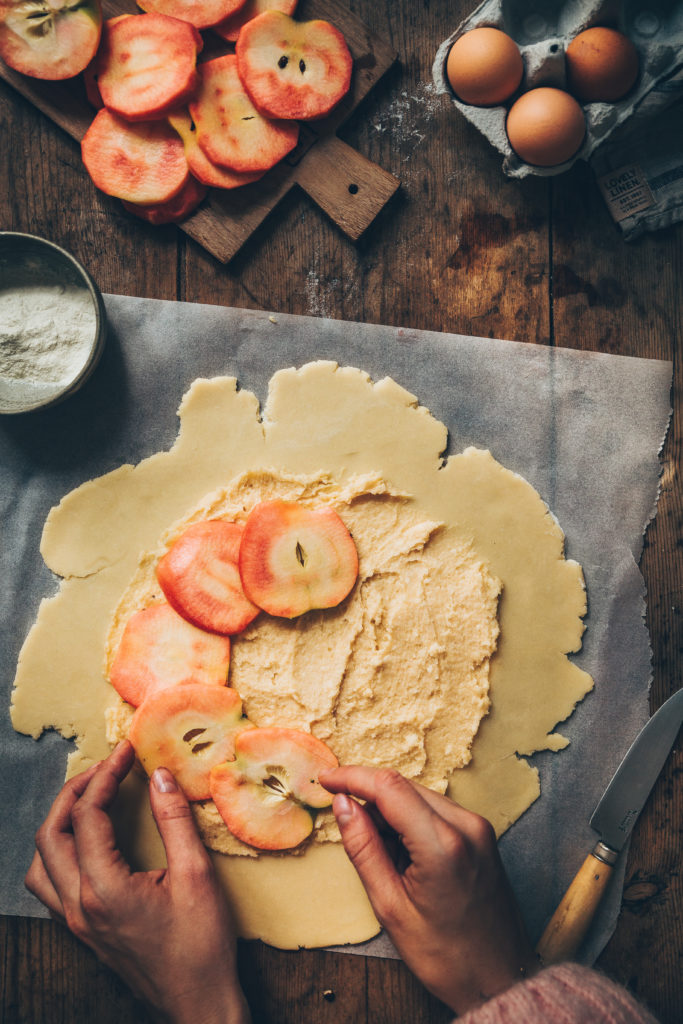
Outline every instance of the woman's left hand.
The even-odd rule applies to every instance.
[[[134,750],[125,740],[102,762],[66,783],[36,836],[36,852],[26,877],[26,887],[61,921],[127,983],[160,1020],[178,1024],[219,1021],[223,1024],[246,1024],[251,1019],[237,976],[235,934],[227,903],[214,872],[211,860],[199,837],[188,802],[169,771],[161,767],[153,774],[150,786],[151,808],[166,850],[168,869],[133,873],[117,847],[112,824],[107,811],[134,762]]]

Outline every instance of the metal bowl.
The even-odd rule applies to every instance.
[[[90,275],[70,253],[48,240],[28,234],[0,231],[0,414],[22,413],[49,406],[62,401],[77,391],[91,375],[103,351],[106,334],[106,314],[101,293]]]

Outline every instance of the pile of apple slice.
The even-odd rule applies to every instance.
[[[14,69],[39,78],[62,79],[84,72],[87,96],[98,111],[82,142],[82,158],[96,187],[122,200],[127,209],[154,224],[182,220],[203,200],[208,186],[232,190],[256,180],[297,146],[300,120],[318,119],[328,114],[350,88],[352,58],[342,34],[330,23],[319,20],[298,23],[291,17],[297,0],[141,0],[142,14],[118,16],[103,22],[98,0],[0,0],[0,56]],[[209,29],[235,45],[235,52],[197,64],[205,42],[200,32]]]
[[[123,699],[136,708],[128,735],[147,774],[162,765],[172,771],[190,800],[213,800],[229,830],[241,841],[265,850],[289,849],[302,843],[313,830],[316,810],[330,805],[332,796],[318,782],[319,771],[337,765],[335,754],[321,741],[305,731],[277,727],[257,728],[243,715],[240,695],[227,684],[232,636],[244,630],[260,613],[292,618],[311,610],[335,607],[349,595],[358,577],[358,557],[354,542],[339,515],[331,508],[310,509],[294,502],[278,500],[256,504],[243,526],[222,520],[204,520],[188,527],[157,562],[156,577],[166,599],[134,613],[126,625],[109,674],[111,683]]]

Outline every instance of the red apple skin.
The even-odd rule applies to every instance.
[[[190,174],[186,183],[178,194],[168,202],[157,204],[138,204],[122,200],[124,208],[138,217],[154,225],[159,225],[171,223],[179,223],[195,211],[207,194],[207,188]]]
[[[231,646],[229,638],[203,632],[187,622],[167,604],[163,602],[134,613],[127,623],[110,670],[110,682],[124,700],[137,707],[154,692],[184,683],[192,682],[225,687],[229,667]]]
[[[77,7],[66,0],[50,0],[49,5],[38,0],[0,0],[0,56],[8,66],[30,77],[47,80],[64,80],[74,77],[84,70],[95,55],[100,41],[102,22],[102,14],[99,0],[88,0]]]
[[[229,830],[240,840],[259,849],[270,850],[290,849],[300,845],[312,832],[314,822],[313,811],[330,805],[333,797],[318,781],[320,771],[337,767],[337,757],[321,740],[300,730],[279,727],[253,728],[235,738],[235,761],[213,768],[210,777],[211,795]]]
[[[309,509],[294,502],[277,500],[259,503],[251,512],[246,522],[239,555],[240,574],[245,592],[252,602],[274,616],[293,618],[310,610],[334,607],[346,598],[353,587],[358,575],[358,555],[353,539],[340,517],[333,508]]]
[[[129,738],[144,769],[149,776],[158,767],[166,767],[173,773],[188,799],[192,801],[210,799],[209,779],[212,768],[234,756],[235,739],[241,730],[249,730],[250,724],[242,716],[242,702],[236,691],[228,687],[217,687],[188,683],[157,692],[146,699],[134,715],[129,732]]]

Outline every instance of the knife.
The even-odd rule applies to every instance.
[[[556,963],[574,956],[589,928],[611,876],[616,861],[663,767],[683,721],[683,688],[666,701],[644,726],[629,749],[601,798],[590,820],[590,825],[601,837],[582,865],[545,929],[536,950],[544,964]]]

